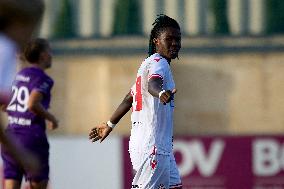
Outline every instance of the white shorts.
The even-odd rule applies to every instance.
[[[133,167],[136,172],[132,184],[132,189],[162,189],[181,188],[182,185],[179,173],[177,167],[176,162],[173,155],[149,154],[137,155],[139,154],[131,154],[131,159]]]

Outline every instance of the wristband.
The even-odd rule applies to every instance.
[[[114,129],[116,125],[117,124],[113,124],[110,120],[106,122],[108,123],[107,124],[110,128]]]
[[[160,100],[161,95],[166,91],[164,90],[163,90],[159,92],[159,98]]]

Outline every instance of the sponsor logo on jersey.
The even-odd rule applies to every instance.
[[[10,116],[8,116],[8,120],[9,124],[17,124],[23,126],[30,126],[31,124],[31,120],[29,119],[21,118]]]
[[[16,78],[17,81],[29,82],[30,81],[30,77],[29,77],[22,75],[17,75]]]
[[[158,62],[162,59],[158,57],[153,59],[156,60],[154,61]]]

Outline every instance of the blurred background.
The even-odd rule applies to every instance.
[[[149,36],[152,24],[157,15],[163,13],[175,18],[180,24],[182,31],[182,48],[179,58],[172,66],[178,91],[176,100],[175,129],[175,134],[249,134],[280,133],[284,131],[284,66],[283,62],[284,38],[284,1],[278,0],[142,0],[48,0],[45,14],[40,31],[40,36],[50,39],[54,53],[54,65],[50,72],[55,81],[52,109],[60,119],[61,127],[56,134],[79,134],[86,135],[93,125],[108,120],[110,115],[128,91],[134,82],[137,69],[141,62],[147,57]],[[126,116],[116,130],[117,134],[128,135],[130,130],[130,116]]]
[[[175,99],[174,133],[178,142],[176,149],[177,160],[183,177],[184,188],[240,188],[245,189],[284,188],[284,144],[284,73],[284,0],[46,0],[46,9],[43,21],[39,31],[39,35],[50,40],[54,54],[53,67],[48,72],[55,81],[51,109],[60,121],[60,127],[57,131],[50,133],[52,154],[53,174],[50,187],[58,189],[71,188],[127,189],[131,178],[125,161],[127,154],[127,140],[130,133],[130,115],[124,117],[108,141],[102,147],[98,144],[91,145],[87,140],[88,133],[93,126],[109,119],[110,115],[128,92],[135,81],[136,71],[142,61],[147,57],[149,36],[153,22],[158,14],[165,14],[179,21],[182,32],[182,48],[178,59],[174,60],[172,67],[178,92]],[[68,161],[73,159],[83,163],[86,158],[93,157],[86,166],[78,166],[75,162],[65,165],[78,174],[75,178],[63,182],[59,174],[68,175],[66,168],[61,168],[67,158],[58,159],[71,149]],[[106,182],[105,175],[113,176],[113,182]],[[76,148],[75,140],[85,141]],[[116,165],[100,164],[108,160]],[[83,182],[88,184],[84,187],[80,186]],[[202,167],[210,172],[202,171]],[[228,168],[227,172],[222,170]],[[74,180],[78,181],[78,186]]]

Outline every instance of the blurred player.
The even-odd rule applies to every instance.
[[[137,74],[136,82],[117,109],[112,115],[109,121],[92,129],[88,137],[94,142],[98,140],[103,141],[109,134],[122,117],[132,108],[132,113],[131,117],[132,125],[129,147],[129,151],[133,168],[136,173],[132,183],[132,188],[147,189],[182,189],[181,181],[173,154],[172,146],[173,132],[173,118],[175,86],[170,66],[171,60],[177,58],[181,45],[181,34],[179,24],[173,19],[165,15],[161,15],[155,20],[151,34],[149,44],[149,56],[141,65]]]
[[[0,142],[10,151],[20,164],[31,169],[37,169],[37,162],[35,158],[22,150],[17,148],[6,136],[3,130],[3,123],[1,120],[1,109],[7,105],[12,82],[16,71],[16,54],[29,39],[41,20],[44,10],[44,4],[42,0],[0,0],[0,109]]]
[[[4,147],[2,151],[2,157],[4,165],[4,169],[5,185],[6,189],[19,189],[21,185],[23,175],[30,183],[32,189],[44,189],[47,187],[49,176],[49,145],[46,134],[46,126],[45,121],[47,121],[47,125],[50,129],[54,129],[58,127],[58,123],[55,117],[47,111],[48,110],[51,98],[50,91],[53,85],[53,81],[45,72],[45,70],[51,67],[52,61],[51,51],[48,42],[44,39],[37,38],[29,42],[24,50],[24,56],[30,65],[29,67],[23,69],[17,73],[12,86],[12,97],[7,107],[8,119],[9,123],[6,132],[7,135],[27,151],[39,158],[40,166],[36,172],[27,168],[23,169]]]
[[[44,11],[44,4],[42,0],[0,0],[0,105],[7,103],[11,85],[15,74],[17,61],[16,54],[30,38],[40,21]]]

